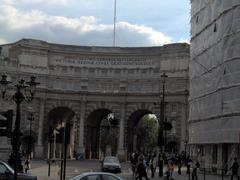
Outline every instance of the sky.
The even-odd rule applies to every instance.
[[[93,46],[113,46],[114,0],[0,0],[0,44],[12,43],[24,38],[38,39],[52,43]],[[190,0],[116,0],[116,27],[115,46],[133,47],[152,46],[160,46],[164,44],[183,42],[189,42],[190,36]]]

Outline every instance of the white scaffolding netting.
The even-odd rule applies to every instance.
[[[190,143],[238,143],[240,139],[239,137],[240,131],[240,0],[192,0],[192,17],[191,22],[192,26],[191,57],[189,68],[190,88],[190,93],[189,104],[190,108],[189,119],[190,124],[189,129],[189,139]]]

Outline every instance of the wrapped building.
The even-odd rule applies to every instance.
[[[191,0],[191,50],[190,54],[191,58],[189,66],[190,93],[189,100],[189,138],[190,152],[192,156],[201,160],[204,166],[215,170],[229,167],[233,158],[239,156],[240,128],[240,38],[240,0]]]

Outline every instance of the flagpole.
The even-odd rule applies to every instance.
[[[116,0],[114,0],[114,26],[113,39],[113,45],[115,48],[116,41],[115,43],[116,33]]]

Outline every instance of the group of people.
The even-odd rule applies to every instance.
[[[180,154],[177,154],[171,153],[165,160],[167,164],[167,169],[165,173],[166,179],[166,180],[170,180],[173,179],[173,174],[175,167],[179,168],[177,170],[178,175],[181,175],[182,173],[181,168],[182,170],[182,166],[186,166],[187,168],[187,169],[186,173],[190,175],[191,172],[192,180],[198,180],[197,171],[197,170],[200,166],[200,163],[195,159],[192,160],[189,155],[187,157],[184,151]],[[191,170],[192,168],[192,172]]]
[[[142,180],[143,177],[147,180],[149,179],[147,173],[147,172],[150,168],[151,172],[151,177],[153,178],[155,176],[155,172],[157,167],[157,158],[155,153],[148,154],[146,157],[142,154],[134,153],[132,153],[130,157],[130,160],[132,168],[133,174],[133,178],[137,179]]]
[[[178,167],[177,172],[180,176],[182,174],[181,170],[182,166],[186,166],[187,169],[186,173],[190,176],[191,176],[191,180],[198,180],[198,175],[197,170],[199,169],[200,165],[199,161],[196,159],[191,159],[188,155],[187,157],[183,151],[181,154],[169,154],[162,157],[161,157],[166,166],[165,174],[164,175],[166,180],[172,180],[175,167]],[[142,180],[143,177],[147,180],[148,180],[148,173],[147,173],[150,169],[151,173],[151,177],[154,178],[156,169],[158,165],[158,160],[156,154],[157,153],[150,153],[146,155],[141,154],[137,153],[132,153],[130,157],[131,167],[132,165],[133,178],[135,178],[135,180]],[[230,180],[233,180],[234,176],[239,180],[240,180],[238,173],[239,165],[237,161],[237,158],[234,158],[234,161],[229,169],[230,170],[232,171]]]
[[[200,165],[198,161],[194,160],[191,160],[189,156],[186,156],[184,152],[180,153],[182,154],[170,154],[166,156],[161,157],[166,165],[166,170],[164,175],[166,180],[170,180],[173,179],[173,173],[176,166],[177,166],[178,170],[178,174],[181,175],[181,169],[183,165],[186,165],[187,169],[187,173],[190,174],[190,167],[192,167],[192,180],[196,180],[198,179],[197,174],[197,169]],[[141,154],[137,153],[132,153],[130,157],[130,160],[132,168],[133,174],[133,178],[137,179],[142,180],[143,177],[147,180],[149,179],[147,173],[150,169],[151,173],[151,177],[154,178],[156,169],[158,165],[158,161],[157,158],[156,153],[149,153],[146,155]]]

